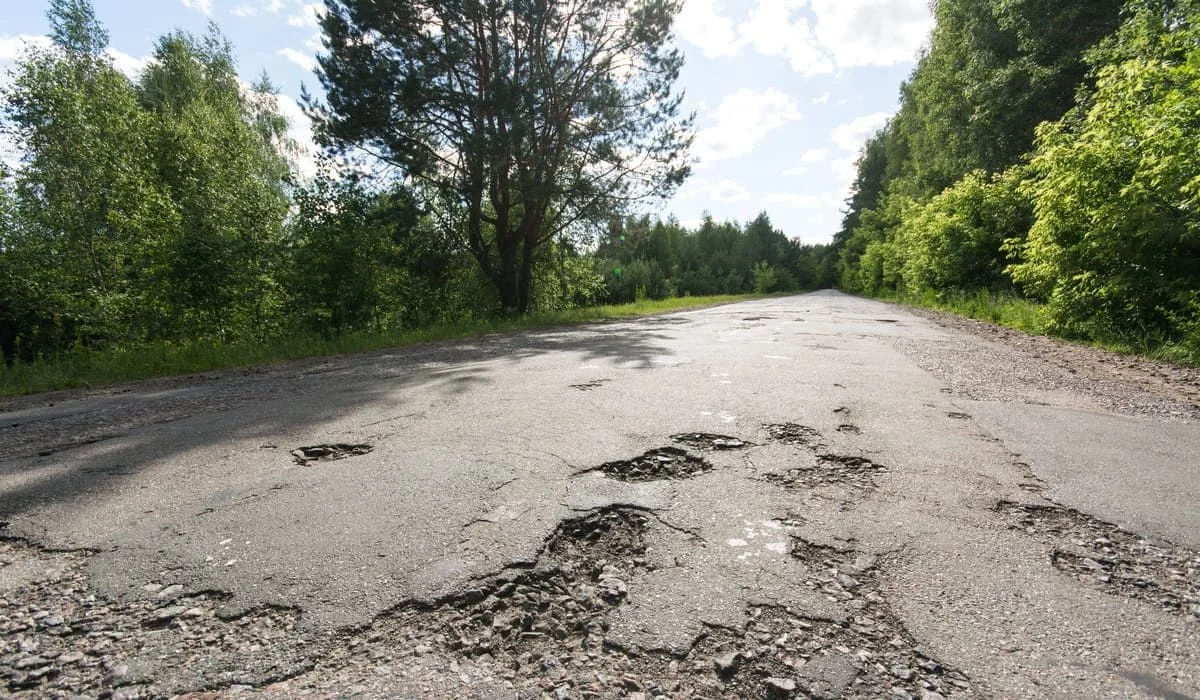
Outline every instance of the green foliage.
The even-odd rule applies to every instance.
[[[1096,91],[1065,121],[1040,127],[1032,167],[1035,177],[1028,189],[1036,205],[1036,221],[1022,250],[1023,262],[1012,267],[1013,277],[1037,297],[1046,299],[1058,331],[1084,337],[1118,338],[1155,337],[1168,341],[1193,336],[1200,313],[1200,160],[1195,135],[1200,132],[1200,12],[1191,2],[1180,4],[1174,15],[1166,17],[1153,9],[1140,9],[1097,58],[1119,60],[1099,66]]]
[[[752,270],[753,282],[753,289],[756,294],[766,294],[778,289],[777,284],[779,279],[774,267],[765,261],[759,261]]]
[[[1002,292],[1011,288],[1011,280],[1003,273],[1008,261],[1005,243],[1011,245],[1024,239],[1032,219],[1032,205],[1020,188],[1022,169],[1014,168],[999,176],[990,177],[980,170],[970,173],[957,183],[904,217],[896,234],[904,256],[902,276],[904,287],[911,290],[956,291],[972,293],[978,290]]]
[[[688,173],[686,151],[690,141],[690,120],[679,115],[681,97],[672,90],[684,57],[672,44],[671,24],[680,5],[670,0],[533,0],[518,3],[423,0],[382,6],[370,0],[330,0],[322,23],[328,54],[320,57],[319,76],[328,96],[325,107],[307,99],[324,143],[342,151],[364,146],[420,184],[418,190],[437,213],[447,239],[459,239],[495,286],[505,312],[525,313],[533,300],[531,289],[541,247],[584,224],[602,221],[638,199],[668,195]]]
[[[234,68],[230,46],[213,30],[203,42],[183,34],[165,36],[137,86],[114,68],[105,51],[107,36],[85,0],[55,0],[49,14],[54,46],[32,51],[18,64],[12,84],[3,93],[4,127],[25,157],[5,195],[4,266],[21,270],[20,280],[7,283],[0,321],[6,360],[83,345],[128,346],[160,339],[262,337],[277,329],[282,298],[274,275],[288,196],[283,186],[289,166],[279,151],[286,124],[273,109],[273,97],[263,92],[243,95]]]

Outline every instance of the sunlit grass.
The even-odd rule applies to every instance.
[[[327,339],[317,335],[293,335],[265,343],[245,342],[226,344],[204,341],[185,343],[161,343],[124,349],[94,350],[82,348],[9,366],[0,365],[0,397],[78,387],[92,387],[134,380],[261,365],[290,360],[361,352],[433,342],[534,329],[636,317],[753,299],[753,295],[725,295],[637,301],[629,304],[589,307],[480,322],[440,325],[378,333],[354,333]]]

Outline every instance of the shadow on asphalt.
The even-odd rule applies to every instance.
[[[382,412],[403,410],[406,389],[435,393],[444,401],[468,400],[470,393],[492,383],[497,369],[553,353],[573,353],[580,364],[607,363],[624,369],[654,369],[658,360],[673,354],[663,341],[669,337],[656,331],[692,322],[687,317],[654,317],[646,319],[526,332],[305,361],[280,367],[233,371],[217,379],[183,379],[184,390],[139,394],[137,385],[127,394],[88,399],[0,414],[0,524],[46,505],[69,503],[82,498],[95,499],[119,492],[149,464],[219,442],[259,438],[268,441],[283,433],[314,432],[314,438],[327,439],[316,428],[373,405]],[[69,459],[74,449],[93,450],[88,460]],[[530,406],[561,397],[530,394]],[[564,385],[566,401],[579,396]],[[295,446],[277,445],[284,456]],[[424,436],[438,440],[453,436]],[[271,410],[253,409],[259,403]]]

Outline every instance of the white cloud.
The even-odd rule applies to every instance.
[[[109,47],[105,52],[112,62],[115,68],[132,80],[137,80],[140,76],[143,70],[153,61],[153,57],[135,57],[113,48]]]
[[[849,122],[838,126],[831,132],[831,138],[834,144],[844,151],[858,152],[869,137],[873,135],[886,125],[892,114],[885,112],[877,112],[859,117]]]
[[[810,149],[801,154],[801,162],[807,164],[812,164],[822,162],[828,157],[829,153],[826,149]]]
[[[755,0],[744,20],[737,22],[725,12],[725,5],[718,0],[687,0],[676,22],[676,31],[682,39],[698,46],[710,58],[734,55],[749,46],[762,55],[786,57],[794,71],[807,76],[831,73],[838,69],[865,66],[890,66],[912,61],[932,28],[933,23],[927,0]]]
[[[49,37],[42,35],[19,34],[19,35],[0,36],[0,61],[14,61],[23,57],[29,48],[48,48],[51,44]]]
[[[212,13],[212,0],[182,0],[182,3],[185,8],[195,9],[210,17]]]
[[[811,169],[807,166],[804,165],[786,169],[781,174],[784,176],[799,176],[807,174]]]
[[[276,53],[301,68],[308,71],[313,71],[317,65],[316,59],[312,55],[290,48],[284,48],[277,51]]]
[[[715,124],[699,131],[696,138],[694,150],[702,163],[741,157],[751,152],[757,144],[772,131],[790,122],[800,120],[802,115],[795,101],[774,87],[760,92],[744,88],[725,97],[714,114]]]
[[[264,6],[264,10],[269,13],[274,14],[278,14],[287,4],[282,0],[272,0]]]
[[[319,26],[319,19],[322,13],[323,7],[322,3],[310,3],[301,7],[298,13],[287,18],[287,22],[289,26],[305,28],[315,28]]]
[[[701,47],[704,54],[710,58],[735,55],[740,48],[732,19],[723,15],[720,0],[688,0],[675,20],[675,30],[683,38]]]
[[[275,96],[277,109],[288,121],[289,125],[288,136],[296,144],[298,151],[293,157],[298,173],[302,179],[308,179],[314,176],[317,171],[316,159],[317,149],[314,140],[312,123],[296,100],[283,94]]]
[[[812,103],[815,105],[827,104],[831,96],[831,92],[827,92],[822,95],[812,99]]]
[[[324,49],[323,40],[323,36],[320,32],[312,34],[309,38],[305,40],[304,45],[311,53],[316,54]]]
[[[811,0],[811,7],[817,17],[816,36],[821,45],[830,51],[838,67],[877,66],[889,66],[914,61],[917,53],[933,28],[933,19],[927,0]]]
[[[231,9],[231,14],[238,17],[247,17],[257,15],[257,8],[250,5],[241,5]]]
[[[729,203],[743,201],[750,199],[752,195],[746,188],[739,184],[729,180],[724,180],[714,184],[708,188],[708,196],[716,202]]]

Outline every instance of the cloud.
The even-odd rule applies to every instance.
[[[195,9],[209,17],[212,13],[212,0],[182,0],[182,3],[185,8]]]
[[[801,154],[801,162],[807,164],[812,164],[822,162],[828,157],[829,153],[826,149],[810,149]]]
[[[154,59],[150,56],[142,57],[135,57],[113,48],[109,47],[105,51],[116,69],[132,80],[137,80],[145,68],[152,63]]]
[[[917,53],[933,28],[933,20],[927,0],[811,0],[812,11],[817,15],[816,34],[818,42],[831,53],[838,67],[889,66],[914,61]]]
[[[241,5],[231,9],[231,14],[238,17],[247,17],[257,15],[258,9],[250,5]]]
[[[740,48],[736,31],[732,19],[721,14],[719,0],[688,0],[677,17],[674,30],[683,38],[699,46],[705,55],[710,58],[735,55]]]
[[[48,36],[42,35],[19,34],[19,35],[0,36],[0,62],[20,60],[30,48],[47,48],[52,45]]]
[[[812,99],[812,104],[816,105],[827,104],[831,96],[831,92],[827,92],[822,95]]]
[[[300,8],[298,13],[287,18],[287,23],[289,26],[305,28],[315,28],[319,26],[319,19],[322,15],[323,5],[320,3],[311,3],[305,5]]]
[[[703,164],[740,157],[751,152],[757,144],[771,132],[790,122],[800,120],[802,115],[795,101],[775,87],[760,91],[743,88],[725,97],[713,115],[716,123],[698,132],[693,150]]]
[[[296,144],[298,152],[292,155],[297,171],[302,180],[308,180],[315,175],[317,171],[316,159],[318,151],[314,139],[312,122],[295,99],[284,95],[275,95],[276,106],[280,113],[287,119],[289,124],[288,137]]]
[[[760,54],[786,58],[793,70],[807,76],[832,73],[839,69],[867,66],[890,66],[912,61],[934,25],[927,0],[755,0],[744,19],[738,22],[725,13],[725,5],[718,0],[687,0],[676,22],[676,31],[682,39],[695,45],[709,58],[735,55],[745,48],[752,48]]]
[[[729,203],[743,201],[750,199],[752,195],[747,189],[739,184],[729,180],[725,180],[716,183],[708,188],[708,196],[716,202]]]
[[[307,71],[314,71],[318,63],[312,55],[290,48],[284,48],[275,52],[292,63]]]
[[[838,126],[831,132],[831,139],[836,146],[842,150],[857,153],[868,138],[873,135],[886,125],[891,116],[889,112],[878,112],[862,116]]]

